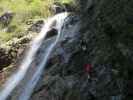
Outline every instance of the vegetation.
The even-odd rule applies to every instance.
[[[72,0],[56,0],[62,3],[72,3],[74,1]]]
[[[47,18],[47,17],[52,15],[50,11],[49,12],[49,7],[55,2],[65,3],[69,3],[73,1],[71,0],[0,0],[0,15],[1,15],[6,12],[10,12],[9,11],[14,13],[13,18],[11,22],[8,27],[10,28],[14,27],[13,28],[12,32],[0,31],[0,42],[5,42],[13,38],[14,37],[19,37],[20,35],[24,35],[21,33],[25,31],[24,30],[28,27],[26,24],[26,22],[30,20],[43,18]],[[2,29],[2,28],[0,29],[1,31]]]
[[[7,41],[11,39],[13,37],[18,35],[18,37],[21,33],[21,32],[25,30],[26,25],[26,21],[31,20],[29,19],[41,18],[45,18],[51,15],[50,10],[49,12],[49,7],[53,2],[53,0],[1,0],[0,3],[0,15],[1,15],[6,12],[10,12],[9,11],[14,13],[14,16],[12,21],[9,26],[13,26],[15,27],[13,31],[11,32],[13,33],[7,32],[0,32],[0,40],[3,41]]]
[[[70,3],[73,1],[71,0],[0,0],[0,17],[4,14],[8,12],[14,13],[13,14],[13,19],[11,19],[11,22],[5,25],[1,22],[4,22],[0,20],[0,49],[1,47],[4,53],[1,53],[1,58],[4,59],[3,56],[4,58],[6,53],[7,57],[6,59],[7,59],[9,55],[9,58],[11,54],[13,59],[12,63],[8,66],[7,66],[3,69],[4,73],[4,80],[3,81],[3,77],[1,80],[2,73],[0,73],[0,80],[1,78],[0,84],[5,80],[5,76],[6,77],[9,76],[9,73],[12,73],[15,68],[14,67],[13,62],[15,58],[16,60],[16,51],[18,51],[18,47],[21,46],[24,48],[24,46],[20,43],[17,41],[27,41],[27,39],[30,39],[31,34],[33,35],[34,33],[28,34],[27,36],[27,32],[26,31],[28,27],[31,27],[26,23],[32,21],[32,22],[40,19],[47,18],[47,17],[52,15],[52,14],[49,9],[51,5],[55,2],[66,3]],[[1,63],[0,66],[1,69],[3,67]],[[21,38],[19,40],[19,37],[23,37]],[[12,55],[14,53],[15,55]],[[7,63],[7,61],[4,62]],[[28,36],[28,38],[26,37]]]

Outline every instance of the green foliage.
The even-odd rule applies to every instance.
[[[66,3],[70,3],[73,1],[71,0],[0,0],[0,15],[1,15],[6,12],[10,11],[14,13],[13,19],[12,20],[9,26],[8,27],[10,28],[11,32],[10,31],[8,32],[0,33],[0,40],[5,41],[7,41],[13,38],[14,37],[20,37],[24,34],[21,33],[24,32],[26,26],[26,22],[29,20],[44,18],[48,18],[47,17],[52,15],[50,11],[49,12],[49,7],[55,2]]]
[[[27,17],[33,17],[39,14],[39,16],[46,17],[50,15],[50,12],[48,11],[48,7],[52,4],[54,0],[4,0],[0,1],[0,7],[1,11],[5,12],[6,11],[12,11],[16,13],[18,16],[19,14],[20,20],[23,16],[24,18]]]
[[[55,0],[0,0],[0,15],[1,15],[6,12],[10,11],[14,13],[14,15],[13,19],[8,27],[11,28],[12,28],[13,25],[13,28],[11,32],[1,32],[0,35],[0,40],[4,41],[8,41],[9,40],[15,36],[15,37],[19,37],[20,36],[22,32],[24,32],[26,25],[26,21],[30,20],[28,19],[41,18],[46,18],[51,15],[50,11],[49,10],[49,6],[51,6],[54,1]]]
[[[75,0],[59,0],[59,2],[64,3],[71,3]]]
[[[11,39],[13,35],[12,33],[0,32],[0,43],[9,41]]]

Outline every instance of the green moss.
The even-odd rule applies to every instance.
[[[12,33],[0,32],[0,42],[3,43],[1,42],[6,42],[10,40],[11,39],[12,39],[13,34]]]
[[[28,19],[43,18],[48,18],[46,17],[51,16],[51,12],[49,10],[49,6],[51,6],[53,4],[54,0],[0,0],[0,15],[1,15],[6,12],[9,11],[13,12],[14,14],[13,18],[9,26],[8,25],[9,31],[10,32],[1,32],[0,35],[0,42],[4,42],[9,40],[13,38],[14,37],[20,37],[20,35],[24,35],[21,33],[25,31],[27,27],[26,26],[26,21],[30,20]],[[2,27],[1,28],[2,30]]]
[[[75,0],[59,0],[59,2],[64,3],[71,3]]]
[[[49,10],[49,8],[53,3],[57,1],[57,2],[64,3],[70,3],[74,0],[0,0],[0,15],[1,15],[6,12],[9,11],[13,12],[14,14],[13,18],[11,22],[8,27],[9,29],[9,31],[4,33],[4,32],[0,34],[0,40],[3,42],[7,41],[13,38],[14,37],[20,37],[25,34],[21,34],[24,32],[25,32],[26,28],[29,28],[26,26],[26,22],[30,19],[32,20],[37,18],[39,19],[43,18],[47,18],[47,17],[52,15],[52,14]]]

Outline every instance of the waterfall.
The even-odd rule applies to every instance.
[[[37,67],[38,67],[36,71],[29,81],[30,82],[27,82],[26,86],[22,87],[24,88],[24,90],[20,96],[19,100],[28,100],[30,96],[33,91],[34,88],[38,81],[47,62],[49,56],[53,49],[57,43],[60,37],[61,33],[61,29],[63,25],[64,19],[67,17],[68,13],[63,13],[56,15],[53,17],[48,19],[42,30],[39,35],[35,38],[31,44],[30,48],[27,52],[24,59],[20,65],[18,70],[10,77],[9,78],[4,85],[2,91],[0,93],[0,100],[6,100],[11,93],[18,85],[24,78],[29,68],[35,57],[36,53],[40,47],[42,43],[44,38],[46,37],[47,33],[51,28],[52,27],[56,28],[58,30],[58,34],[55,41],[48,47],[44,55],[43,59]],[[56,20],[56,25],[54,25],[55,23]]]
[[[57,42],[58,42],[60,36],[60,32],[59,32],[57,37],[54,43],[50,45],[48,49],[46,51],[46,55],[44,55],[43,61],[41,63],[38,67],[36,73],[35,71],[34,75],[30,81],[26,86],[24,91],[20,97],[19,100],[28,100],[30,96],[31,95],[33,90],[39,79],[45,66],[49,56]]]

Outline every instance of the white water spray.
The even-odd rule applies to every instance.
[[[23,91],[19,98],[19,100],[29,100],[30,97],[32,93],[34,88],[35,88],[36,85],[39,80],[44,68],[45,67],[50,54],[51,54],[51,53],[53,49],[56,45],[60,38],[61,32],[62,29],[61,29],[63,25],[64,20],[67,16],[67,14],[63,14],[65,15],[61,16],[60,15],[61,19],[58,18],[58,22],[60,19],[60,22],[56,24],[60,24],[61,25],[55,28],[58,28],[58,34],[55,41],[54,42],[54,43],[49,46],[46,51],[42,61],[39,65],[36,72],[35,71],[34,75],[30,81],[29,81],[24,90],[24,93]]]
[[[45,55],[43,60],[37,69],[37,70],[29,82],[26,86],[25,90],[24,91],[20,97],[23,96],[21,100],[28,100],[35,86],[39,79],[42,72],[43,67],[45,66],[48,58],[52,50],[58,41],[60,36],[61,32],[60,32],[62,24],[60,23],[63,23],[64,18],[67,17],[68,14],[67,13],[63,13],[58,15],[57,15],[54,17],[48,20],[48,21],[45,25],[41,32],[40,33],[37,38],[35,38],[31,44],[30,48],[26,54],[26,56],[24,60],[22,62],[18,71],[9,78],[4,85],[3,89],[0,93],[0,100],[6,100],[7,98],[11,93],[24,77],[26,73],[30,66],[30,65],[34,59],[34,57],[39,48],[42,43],[43,39],[45,38],[48,31],[50,30],[51,26],[55,20],[56,20],[58,24],[54,27],[59,30],[59,33],[54,43],[50,45],[50,46],[47,50],[46,55]],[[59,20],[59,24],[58,22]]]
[[[49,56],[53,49],[59,39],[60,33],[59,33],[54,43],[50,45],[50,47],[46,50],[46,54],[43,59],[43,60],[39,66],[37,70],[34,74],[34,75],[30,81],[26,86],[24,92],[23,91],[22,96],[21,94],[19,100],[28,100],[29,99],[31,95],[33,90],[37,83],[40,78],[40,77],[45,66]]]
[[[38,36],[31,44],[29,51],[26,53],[26,57],[25,58],[22,62],[18,71],[9,78],[4,85],[4,87],[0,94],[0,100],[6,100],[6,99],[10,94],[13,90],[19,83],[24,77],[28,69],[30,64],[32,63],[34,56],[39,48],[41,44],[41,42],[46,35],[46,34],[47,33],[42,31]]]

